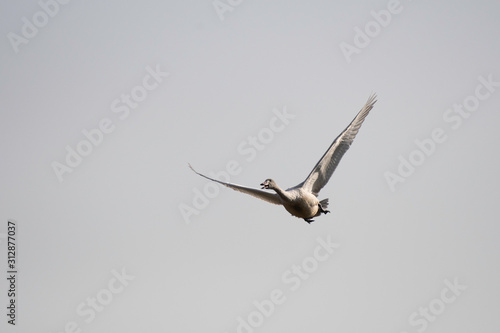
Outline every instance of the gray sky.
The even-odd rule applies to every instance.
[[[492,1],[238,1],[57,2],[44,0],[1,4],[0,147],[3,168],[0,178],[0,269],[6,274],[7,220],[17,221],[17,330],[7,323],[5,305],[0,326],[2,332],[262,332],[498,332],[499,288],[498,165],[500,85],[499,5]],[[378,93],[378,101],[319,199],[329,198],[331,214],[319,217],[312,225],[289,215],[283,208],[209,183],[189,170],[188,161],[200,172],[217,174],[237,183],[255,187],[268,177],[287,189],[302,181],[335,138],[355,116],[372,92]],[[7,279],[0,281],[1,304],[9,304]]]

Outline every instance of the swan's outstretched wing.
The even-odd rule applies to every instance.
[[[318,162],[304,182],[303,182],[295,187],[301,187],[317,196],[319,192],[326,184],[335,170],[341,159],[350,146],[358,132],[364,120],[376,101],[376,95],[372,94],[369,98],[364,106],[354,119],[340,135],[336,139]]]
[[[282,203],[281,199],[277,194],[264,191],[248,187],[230,183],[223,182],[216,179],[211,178],[198,172],[189,164],[188,164],[191,169],[197,174],[205,178],[223,185],[236,191],[242,192],[263,200],[273,204],[281,205]]]

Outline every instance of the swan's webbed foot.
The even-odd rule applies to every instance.
[[[304,218],[305,221],[310,224],[311,223],[314,221],[312,218]]]

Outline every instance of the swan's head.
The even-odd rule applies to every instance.
[[[262,189],[275,189],[276,187],[276,183],[271,179],[266,179],[263,183],[259,184],[262,186]]]

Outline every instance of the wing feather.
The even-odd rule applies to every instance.
[[[347,127],[334,141],[318,162],[306,179],[305,181],[295,187],[296,188],[302,188],[313,193],[313,194],[317,196],[319,192],[327,183],[335,170],[341,159],[352,143],[358,132],[364,120],[372,108],[376,101],[376,95],[372,94],[368,99],[363,108],[359,112],[353,120]]]
[[[236,191],[244,193],[268,202],[273,204],[280,205],[282,204],[281,198],[277,194],[268,192],[258,189],[256,189],[236,184],[223,182],[219,180],[209,177],[198,172],[189,164],[188,164],[191,169],[197,174],[205,178],[223,185]]]

